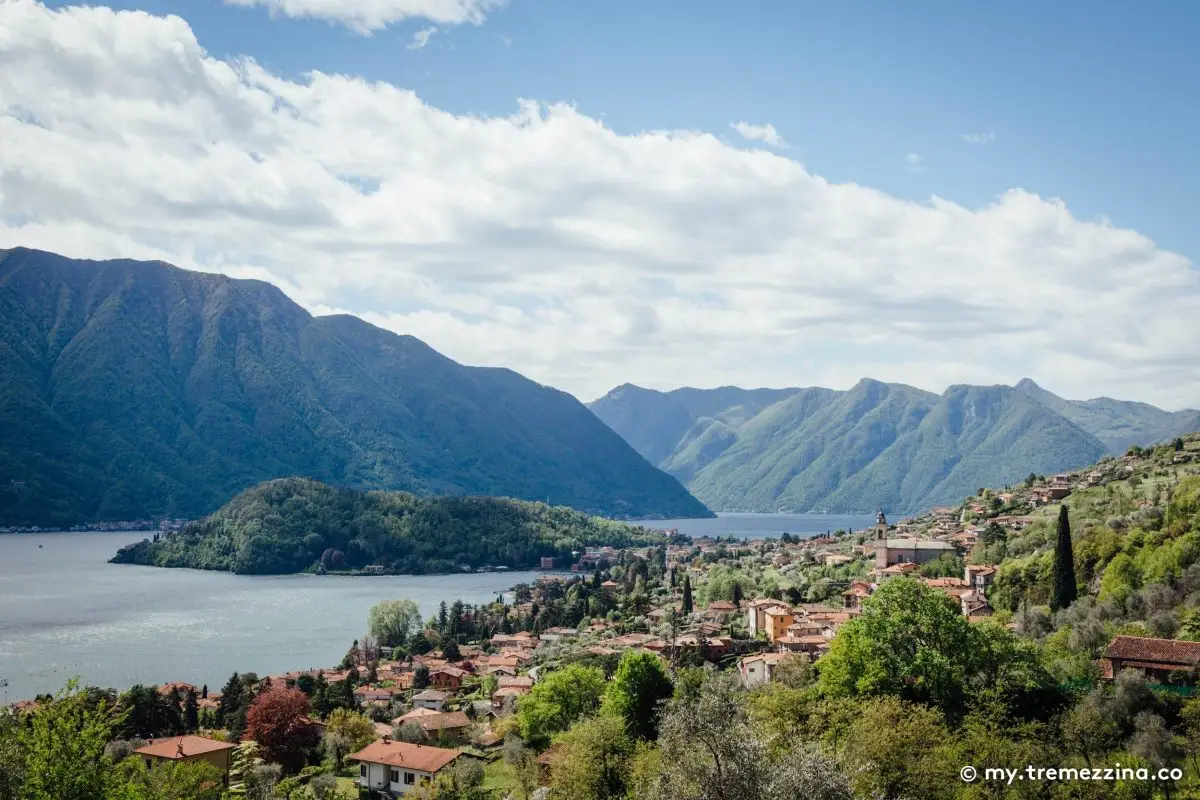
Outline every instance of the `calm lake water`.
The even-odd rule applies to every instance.
[[[119,547],[145,537],[140,533],[60,533],[0,536],[0,685],[0,701],[9,702],[60,689],[68,679],[78,676],[87,684],[116,687],[181,680],[218,689],[234,671],[275,674],[296,669],[337,665],[352,641],[365,631],[368,608],[381,599],[407,597],[416,601],[426,617],[443,601],[485,602],[517,583],[534,581],[540,573],[524,572],[422,576],[339,577],[335,576],[239,576],[223,573],[107,564]],[[642,522],[656,529],[678,529],[689,535],[733,535],[746,538],[791,534],[814,535],[850,526],[856,529],[873,524],[873,517],[832,515],[722,514],[715,519]]]
[[[738,513],[721,513],[714,519],[683,519],[644,521],[637,524],[660,530],[676,529],[690,536],[735,536],[748,539],[780,536],[785,532],[795,535],[815,536],[840,529],[858,530],[875,524],[875,516],[850,515]]]
[[[119,547],[145,537],[140,533],[59,533],[0,536],[0,685],[0,701],[8,702],[58,690],[75,675],[88,684],[117,687],[182,679],[217,691],[234,671],[268,675],[297,669],[336,666],[354,639],[365,631],[368,608],[381,599],[408,597],[417,602],[424,616],[436,612],[439,601],[487,602],[516,583],[533,581],[540,573],[518,572],[429,576],[238,576],[225,573],[106,564]]]

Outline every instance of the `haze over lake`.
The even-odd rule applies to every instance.
[[[533,581],[543,573],[525,572],[415,576],[346,577],[338,576],[241,576],[224,573],[107,564],[118,548],[147,534],[118,532],[0,535],[0,680],[10,684],[0,690],[0,701],[9,702],[60,689],[70,677],[79,676],[87,684],[124,688],[132,684],[184,680],[216,690],[235,671],[268,674],[306,668],[336,666],[355,637],[364,633],[367,611],[379,599],[412,597],[427,617],[443,601],[487,602],[516,583]],[[844,527],[862,528],[874,521],[871,517],[834,515],[722,514],[716,519],[663,520],[641,523],[657,529],[678,529],[687,534],[752,538],[790,533],[810,536]]]

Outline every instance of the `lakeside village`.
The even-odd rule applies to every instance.
[[[75,525],[68,528],[48,526],[0,526],[0,534],[23,533],[99,532],[157,532],[162,533],[178,531],[191,520],[179,518],[173,519],[153,520],[147,519],[100,522]],[[14,485],[21,483],[14,481]]]
[[[1120,497],[1111,485],[1169,472],[1172,480],[1197,473],[1200,439],[1192,438],[1152,463],[1141,453],[1106,460],[1086,471],[1028,480],[1020,487],[998,492],[984,490],[962,504],[891,523],[881,510],[873,527],[801,540],[794,537],[736,541],[707,539],[638,549],[590,548],[569,565],[543,560],[543,569],[570,569],[512,589],[508,601],[476,606],[443,603],[437,615],[421,621],[411,600],[385,601],[372,610],[368,634],[355,641],[340,665],[264,677],[235,674],[219,692],[181,682],[130,691],[119,701],[132,707],[116,749],[152,772],[164,764],[202,763],[220,777],[222,792],[274,798],[506,797],[521,800],[546,796],[568,770],[559,736],[579,718],[592,675],[601,675],[590,702],[597,708],[605,688],[636,674],[648,662],[670,679],[651,705],[666,698],[685,672],[721,673],[748,690],[781,680],[792,686],[811,681],[841,628],[864,613],[864,604],[891,581],[924,584],[921,592],[945,595],[971,628],[988,622],[1015,631],[1021,623],[1010,607],[994,611],[990,597],[997,588],[997,548],[1035,526],[1051,529],[1062,503],[1076,493]],[[1200,642],[1146,635],[1106,635],[1091,662],[1099,686],[1132,669],[1152,683],[1189,696],[1200,660]],[[46,698],[15,704],[18,714],[33,712]],[[1154,504],[1146,497],[1131,500],[1130,515]],[[452,794],[461,780],[485,793]]]

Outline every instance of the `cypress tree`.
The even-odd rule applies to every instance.
[[[1054,555],[1053,592],[1051,599],[1051,606],[1054,611],[1069,607],[1077,598],[1077,587],[1073,559],[1073,551],[1067,505],[1063,504],[1060,508],[1057,530],[1057,537]]]
[[[740,582],[734,582],[732,596],[732,601],[736,608],[740,609],[743,597],[742,588]]]
[[[218,726],[226,726],[242,705],[243,686],[239,675],[235,672],[223,688],[222,695],[216,711],[216,718]]]
[[[183,726],[185,731],[189,733],[194,733],[200,728],[200,720],[197,696],[196,690],[192,689],[187,691],[184,702]]]
[[[690,581],[690,576],[685,574],[682,589],[682,599],[681,610],[683,614],[687,615],[692,613],[693,609],[693,602],[692,589]]]

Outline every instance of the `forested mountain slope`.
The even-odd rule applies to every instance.
[[[496,495],[541,500],[607,515],[698,516],[710,513],[675,480],[651,465],[569,394],[532,382],[509,370],[462,366],[410,336],[394,335],[352,316],[313,317],[271,284],[186,271],[165,264],[133,261],[79,261],[29,249],[0,250],[0,524],[60,524],[167,516],[193,518],[213,511],[239,491],[266,479],[300,475],[343,486],[410,490],[419,494]]]
[[[1075,468],[1135,445],[1158,442],[1200,427],[1200,412],[1165,412],[1145,404],[1104,399],[1065,401],[1026,379],[1016,386],[954,386],[939,395],[906,386],[865,379],[845,392],[818,388],[764,390],[684,388],[664,393],[625,384],[589,405],[592,410],[650,460],[680,479],[698,498],[717,510],[867,512],[881,507],[900,512],[918,511],[929,506],[957,502],[981,486],[1009,484],[1023,479],[1029,472],[1050,473]]]

